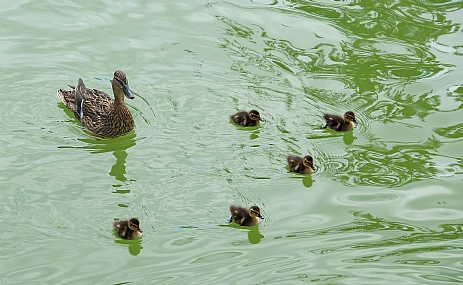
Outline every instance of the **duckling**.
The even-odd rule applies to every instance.
[[[82,79],[79,77],[77,87],[70,86],[73,90],[58,89],[57,94],[58,98],[63,102],[68,109],[72,111],[77,119],[89,130],[95,134],[104,137],[115,137],[123,135],[133,130],[134,126],[134,120],[129,110],[124,102],[124,96],[130,99],[134,99],[134,95],[128,85],[128,81],[125,73],[119,70],[114,72],[114,77],[112,81],[112,87],[114,95],[114,99],[104,92],[99,90],[86,88]]]
[[[133,239],[137,239],[142,237],[143,233],[139,226],[139,220],[136,218],[132,218],[129,220],[122,220],[116,221],[113,223],[113,227],[115,231],[118,236],[124,239],[132,240]]]
[[[252,110],[248,112],[244,111],[241,111],[231,116],[230,118],[233,122],[242,126],[259,126],[262,120],[258,111],[254,110]]]
[[[289,164],[290,171],[302,174],[309,174],[314,172],[315,168],[313,164],[313,158],[309,155],[308,155],[303,158],[296,156],[288,156],[287,158],[288,166]]]
[[[334,130],[337,131],[349,131],[354,129],[354,123],[357,123],[355,116],[355,115],[352,111],[348,111],[344,114],[344,118],[341,117],[336,115],[330,114],[324,114],[323,116],[326,122],[326,125],[321,128],[325,128],[329,127]]]
[[[241,226],[252,226],[257,225],[260,221],[260,219],[264,219],[260,213],[260,210],[258,206],[253,206],[248,209],[241,207],[233,205],[231,205],[230,208],[231,215],[230,222],[234,222]]]

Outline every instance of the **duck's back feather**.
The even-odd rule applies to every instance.
[[[249,113],[245,111],[241,111],[231,116],[230,118],[233,122],[242,126],[256,126],[257,124],[257,122],[253,120],[249,117]]]
[[[303,161],[304,160],[300,157],[296,156],[288,156],[287,159],[288,164],[290,169],[290,171],[299,173],[301,171],[301,167],[304,168]]]
[[[329,114],[324,114],[323,117],[325,119],[326,123],[325,129],[326,127],[330,127],[332,129],[337,131],[340,130],[340,129],[344,123],[344,119],[341,117],[337,115]]]

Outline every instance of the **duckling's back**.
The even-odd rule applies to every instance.
[[[242,126],[255,126],[255,122],[254,121],[250,119],[248,112],[244,111],[241,111],[231,116],[230,118],[233,122]]]
[[[300,172],[302,166],[302,168],[304,167],[302,161],[304,160],[300,157],[296,156],[288,156],[287,159],[288,164],[290,169],[290,171],[295,172]]]
[[[329,127],[334,130],[338,131],[344,122],[344,119],[341,117],[336,115],[330,114],[324,114],[323,117],[325,119],[326,123],[325,128],[328,127]]]

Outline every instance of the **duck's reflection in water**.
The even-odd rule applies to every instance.
[[[112,167],[110,172],[108,173],[112,176],[117,180],[123,182],[124,182],[128,179],[125,177],[126,171],[126,167],[125,165],[127,156],[128,156],[127,152],[124,150],[117,150],[113,152],[113,154],[116,158],[116,162]]]
[[[143,248],[142,244],[141,239],[135,240],[129,240],[117,239],[116,238],[115,243],[120,244],[127,244],[129,253],[135,256],[139,254]]]
[[[136,141],[135,139],[136,135],[134,131],[124,136],[112,139],[82,139],[80,140],[89,144],[83,147],[90,150],[92,154],[98,154],[108,152],[113,152],[113,154],[116,159],[115,164],[111,168],[109,175],[115,177],[116,180],[123,182],[127,181],[127,178],[125,177],[126,171],[126,167],[125,165],[128,154],[126,150],[136,145]]]
[[[304,175],[303,179],[302,177],[302,182],[304,186],[308,188],[312,187],[313,183],[312,175]]]
[[[256,244],[260,243],[261,239],[265,238],[264,237],[259,231],[259,230],[258,226],[252,226],[248,232],[248,239],[251,244]]]

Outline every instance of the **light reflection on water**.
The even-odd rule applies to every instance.
[[[0,243],[0,283],[11,283],[206,284],[290,284],[303,282],[349,284],[412,284],[461,282],[461,223],[462,127],[461,118],[462,84],[460,42],[462,3],[453,1],[349,2],[316,1],[195,3],[130,1],[125,3],[99,2],[88,4],[23,1],[3,7],[0,75],[3,95],[0,175],[4,229]],[[126,72],[137,98],[128,104],[136,122],[136,129],[126,136],[111,140],[97,138],[85,131],[55,97],[56,89],[72,84],[81,76],[91,87],[110,92],[109,76],[118,68]],[[266,218],[259,226],[244,229],[226,225],[229,204],[260,205]],[[321,129],[323,112],[343,113],[353,109],[359,122],[353,132],[339,133]],[[140,241],[123,241],[112,235],[111,221],[135,216],[141,220],[145,235]],[[312,154],[317,170],[313,175],[289,174],[284,158],[289,154],[301,155]],[[229,115],[239,110],[258,109],[265,121],[259,128],[240,128],[228,122]]]

